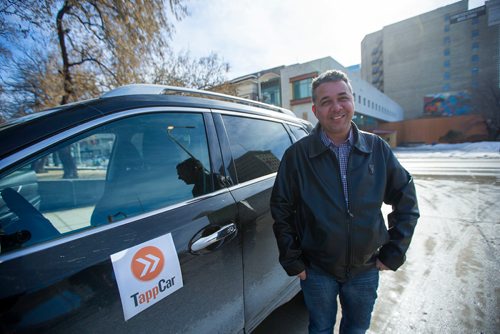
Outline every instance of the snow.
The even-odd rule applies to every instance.
[[[423,145],[408,147],[399,147],[392,149],[399,158],[427,157],[432,158],[444,158],[448,157],[465,158],[493,158],[500,159],[500,142],[477,142],[475,143],[445,144]]]

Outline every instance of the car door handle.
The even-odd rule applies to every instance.
[[[202,237],[191,244],[191,251],[196,252],[206,248],[211,245],[215,243],[223,240],[230,236],[234,235],[237,231],[236,225],[233,222],[222,227],[218,230],[208,236]]]

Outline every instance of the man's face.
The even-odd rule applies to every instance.
[[[312,110],[324,130],[330,139],[334,140],[336,143],[347,139],[351,124],[351,121],[354,114],[354,103],[352,93],[347,85],[344,81],[337,81],[333,82],[325,82],[316,88],[316,99],[313,103]]]

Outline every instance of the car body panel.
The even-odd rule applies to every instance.
[[[94,332],[136,332],[146,328],[151,332],[163,332],[166,327],[173,332],[196,333],[207,326],[236,330],[243,327],[242,268],[241,255],[241,242],[236,238],[217,251],[200,256],[190,254],[188,248],[189,240],[201,229],[211,225],[221,225],[236,219],[236,210],[232,197],[226,190],[218,194],[169,210],[139,217],[110,226],[90,230],[88,234],[62,242],[49,242],[28,253],[1,262],[0,297],[2,308],[1,322],[4,330],[8,332],[38,331],[59,332],[86,332],[90,322]],[[124,321],[117,287],[109,255],[167,233],[171,233],[180,259],[184,284],[183,288],[128,321]],[[207,316],[219,312],[216,318]],[[161,314],[171,314],[167,318]]]
[[[193,97],[136,95],[97,99],[58,108],[37,117],[29,117],[0,128],[0,184],[4,188],[26,188],[21,193],[36,210],[50,210],[46,200],[52,196],[72,197],[70,203],[81,201],[81,209],[76,209],[70,214],[78,214],[78,210],[88,210],[85,206],[104,194],[108,180],[87,180],[82,200],[76,200],[74,194],[62,195],[66,189],[75,189],[73,179],[46,180],[33,177],[33,172],[21,168],[44,152],[94,129],[132,117],[170,113],[202,114],[209,153],[209,169],[218,176],[212,192],[194,198],[144,211],[109,224],[97,224],[24,247],[0,253],[0,332],[134,332],[225,333],[250,332],[275,308],[295,295],[299,288],[297,279],[288,277],[279,265],[269,209],[269,196],[276,175],[272,173],[241,184],[235,176],[234,162],[221,114],[236,115],[281,123],[295,141],[287,124],[307,129],[305,123],[288,115],[257,108]],[[181,268],[183,287],[125,322],[111,255],[171,233]],[[197,251],[192,248],[194,241],[231,225],[231,235]],[[107,170],[108,178],[113,178],[113,164],[119,164],[115,154],[121,140],[116,139]],[[2,218],[11,217],[4,202],[0,202]],[[181,151],[196,158],[182,143],[177,143]],[[51,220],[53,215],[44,214],[46,219]],[[53,205],[61,204],[54,200]]]

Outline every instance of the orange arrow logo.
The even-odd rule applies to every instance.
[[[147,246],[140,249],[134,256],[131,263],[131,270],[134,276],[138,279],[142,281],[147,281],[151,280],[155,278],[160,274],[163,269],[164,265],[164,256],[162,252],[159,248],[152,246]]]

